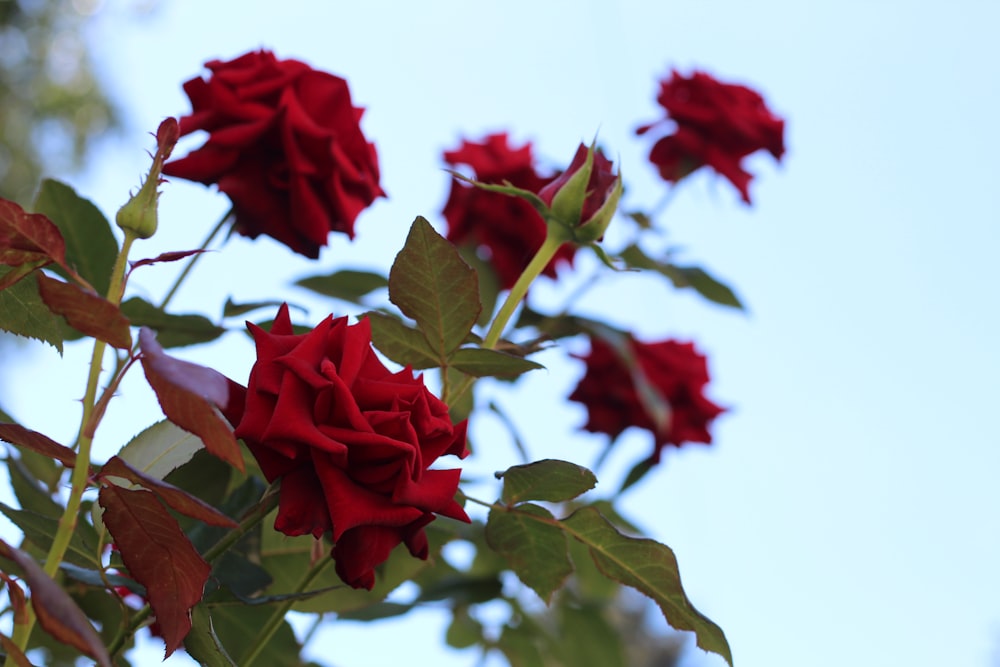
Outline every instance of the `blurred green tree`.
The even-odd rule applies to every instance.
[[[93,139],[117,125],[117,114],[100,86],[84,36],[85,23],[99,8],[100,0],[0,0],[0,195],[24,205],[29,204],[44,172],[62,173],[79,168]]]

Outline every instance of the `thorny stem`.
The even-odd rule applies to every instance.
[[[65,509],[59,520],[57,530],[44,563],[44,571],[50,577],[54,577],[62,561],[76,527],[81,500],[87,485],[93,435],[97,423],[90,424],[94,411],[102,363],[107,344],[95,339],[86,388],[82,403],[83,409],[77,442],[77,457],[71,477],[71,488]],[[116,305],[120,303],[124,287],[124,279],[128,256],[132,243],[138,238],[132,230],[125,230],[124,240],[112,270],[107,299]],[[25,624],[16,624],[12,638],[18,649],[24,651],[36,620],[33,608],[28,606]],[[10,667],[15,665],[12,656],[8,655],[4,665]]]

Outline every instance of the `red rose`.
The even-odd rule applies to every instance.
[[[166,164],[164,174],[215,185],[232,200],[236,231],[253,238],[266,233],[300,254],[316,259],[331,230],[354,236],[353,224],[358,214],[384,192],[379,185],[379,171],[375,147],[364,137],[358,124],[364,110],[352,106],[347,81],[294,60],[278,60],[271,52],[264,50],[245,54],[230,62],[210,61],[205,65],[213,73],[209,79],[194,78],[183,85],[192,105],[192,114],[181,119],[181,135],[204,129],[210,136],[204,145],[187,156]]]
[[[750,203],[748,188],[752,175],[743,169],[741,162],[743,158],[759,150],[767,150],[779,161],[784,153],[784,122],[771,111],[760,94],[742,85],[722,83],[706,73],[697,71],[687,78],[674,71],[670,77],[661,81],[661,89],[657,101],[666,111],[668,118],[639,128],[636,133],[642,134],[671,120],[677,125],[675,133],[659,138],[650,152],[650,159],[665,180],[675,182],[699,168],[707,165],[729,180],[740,192],[745,202]]]
[[[393,373],[382,364],[371,346],[369,321],[348,325],[346,317],[326,319],[308,334],[294,335],[286,306],[281,307],[270,333],[248,324],[257,344],[257,360],[250,374],[245,411],[234,433],[247,444],[268,480],[282,479],[275,529],[288,535],[311,534],[318,537],[331,530],[337,574],[352,587],[370,589],[374,583],[373,568],[386,560],[394,547],[403,542],[415,557],[426,559],[429,547],[423,528],[439,514],[464,521],[470,520],[455,499],[461,470],[428,469],[442,455],[466,456],[466,422],[453,426],[446,405],[430,393],[409,368]]]
[[[591,338],[591,353],[582,359],[586,362],[586,373],[570,396],[570,400],[578,401],[587,407],[589,417],[584,427],[587,431],[605,433],[615,438],[625,429],[634,426],[654,432],[656,448],[650,459],[658,461],[663,447],[668,444],[678,446],[686,442],[712,443],[708,425],[724,410],[706,398],[703,391],[709,380],[706,358],[697,352],[692,344],[668,340],[645,344],[629,337],[626,344],[636,366],[634,372],[611,346],[598,338]],[[658,429],[653,418],[643,405],[637,386],[635,372],[641,372],[641,382],[655,389],[669,405],[669,414],[662,429]]]
[[[443,214],[448,224],[447,239],[458,245],[469,244],[486,254],[504,289],[512,287],[546,238],[546,226],[544,220],[528,202],[513,196],[486,191],[454,180]],[[465,165],[472,168],[475,180],[492,184],[507,182],[514,186],[537,193],[554,178],[539,175],[535,168],[530,143],[516,149],[512,148],[505,133],[488,135],[482,143],[463,141],[459,149],[443,153],[446,163],[452,166]],[[554,279],[558,262],[571,264],[575,249],[572,245],[563,245],[542,273]]]

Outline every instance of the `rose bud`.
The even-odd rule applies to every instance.
[[[550,208],[550,218],[570,231],[570,239],[578,243],[590,243],[601,239],[615,212],[623,188],[620,174],[612,173],[612,164],[600,150],[581,144],[567,170],[539,191],[539,197]]]
[[[116,215],[116,223],[121,229],[133,232],[137,238],[148,239],[156,232],[158,225],[157,209],[159,193],[157,189],[159,184],[164,161],[169,157],[179,137],[178,121],[174,118],[170,117],[161,122],[156,133],[157,147],[149,173],[136,194],[132,195],[128,202],[120,208]]]

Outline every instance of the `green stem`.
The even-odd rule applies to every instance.
[[[62,561],[76,527],[82,496],[87,486],[93,435],[96,426],[90,424],[94,409],[106,343],[95,339],[85,393],[82,400],[83,412],[78,433],[77,444],[78,449],[76,463],[71,476],[71,488],[64,512],[59,520],[57,530],[45,560],[44,571],[50,577],[54,577]],[[122,247],[112,270],[107,299],[116,305],[120,303],[124,287],[125,269],[130,248],[137,237],[134,232],[126,229]],[[36,620],[33,610],[29,605],[25,624],[15,625],[12,639],[17,647],[24,651]],[[4,667],[13,667],[12,658],[8,655]]]
[[[279,498],[277,487],[271,486],[264,494],[256,506],[243,518],[238,526],[224,535],[220,540],[203,554],[203,558],[211,564],[222,555],[250,530],[260,523],[264,517],[276,507]]]
[[[466,501],[491,509],[506,509],[506,507],[497,503],[488,502],[469,496],[459,489],[457,493]]]
[[[295,602],[295,598],[290,598],[277,605],[265,624],[258,633],[255,641],[245,653],[239,663],[243,667],[250,667],[260,654],[284,621],[287,614]],[[310,585],[329,565],[333,559],[329,557],[321,557],[307,572],[296,588],[294,593],[303,593]]]
[[[508,294],[506,299],[493,322],[483,342],[482,347],[488,349],[494,349],[505,327],[516,309],[525,296],[531,284],[542,272],[552,259],[559,248],[566,241],[549,234],[529,264],[522,273]]]
[[[566,240],[550,232],[543,243],[511,289],[491,325],[481,347],[487,349],[494,349],[499,341],[501,334],[526,294],[531,284],[542,272],[552,259],[559,248]],[[443,386],[442,399],[447,405],[452,405],[460,399],[476,380],[472,377],[468,376],[455,386],[453,394],[449,394],[447,385]]]
[[[152,613],[151,607],[147,604],[133,615],[127,626],[122,628],[113,640],[108,647],[108,651],[113,663],[118,653],[124,648],[125,640],[136,632],[143,623]]]
[[[162,311],[169,304],[182,284],[193,268],[203,253],[199,252],[190,257],[187,263],[164,298],[159,307]],[[206,250],[211,243],[222,229],[229,218],[233,213],[233,209],[231,207],[218,222],[198,248],[200,250]]]

